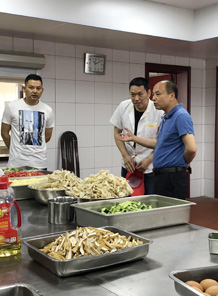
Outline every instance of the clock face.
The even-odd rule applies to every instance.
[[[102,75],[105,73],[105,56],[103,55],[90,54],[86,53],[85,58],[85,73],[93,74],[97,74]]]

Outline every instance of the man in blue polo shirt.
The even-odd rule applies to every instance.
[[[196,154],[196,146],[192,119],[188,112],[184,109],[182,104],[179,104],[177,100],[178,94],[178,88],[173,82],[166,80],[168,81],[161,81],[154,86],[153,93],[153,101],[156,109],[165,111],[165,113],[162,119],[159,129],[157,139],[147,139],[138,137],[132,134],[130,130],[126,129],[128,133],[121,133],[119,139],[122,141],[132,141],[148,148],[155,148],[153,158],[153,162],[155,177],[154,186],[156,194],[173,197],[181,199],[185,199],[187,190],[187,181],[186,170]]]

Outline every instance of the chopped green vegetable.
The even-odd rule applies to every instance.
[[[152,207],[151,205],[147,205],[143,203],[135,201],[126,201],[122,203],[116,203],[112,206],[109,208],[104,207],[104,208],[101,209],[101,213],[106,214],[118,214],[126,212],[137,211],[145,210],[150,209],[152,209]]]

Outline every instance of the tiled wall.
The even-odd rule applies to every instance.
[[[78,135],[81,178],[87,177],[92,173],[96,173],[101,169],[108,169],[116,175],[120,175],[120,154],[113,139],[113,128],[109,122],[110,117],[118,104],[123,100],[128,98],[128,84],[131,79],[137,76],[144,76],[145,70],[145,62],[169,64],[187,66],[191,66],[191,112],[195,129],[198,153],[192,164],[193,172],[191,176],[191,197],[206,195],[213,197],[214,193],[213,187],[214,179],[213,169],[214,165],[214,141],[215,105],[215,72],[216,62],[194,59],[187,57],[167,56],[145,53],[133,52],[83,46],[6,37],[0,37],[0,49],[32,52],[46,54],[46,67],[39,72],[43,77],[45,89],[42,100],[49,104],[54,110],[56,123],[52,139],[48,144],[48,169],[52,170],[61,168],[59,139],[62,133],[67,130],[73,130]],[[106,74],[103,76],[83,74],[83,56],[85,52],[105,54],[107,59],[106,66]]]

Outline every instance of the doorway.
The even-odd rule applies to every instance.
[[[178,90],[178,102],[183,104],[183,106],[191,115],[191,95],[190,97],[191,91],[191,67],[185,66],[180,66],[161,64],[149,63],[145,63],[145,78],[149,80],[149,84],[152,93],[154,85],[160,81],[165,80],[170,80],[177,84]],[[190,175],[191,174],[187,173],[188,184],[188,188],[186,198],[190,198]]]

